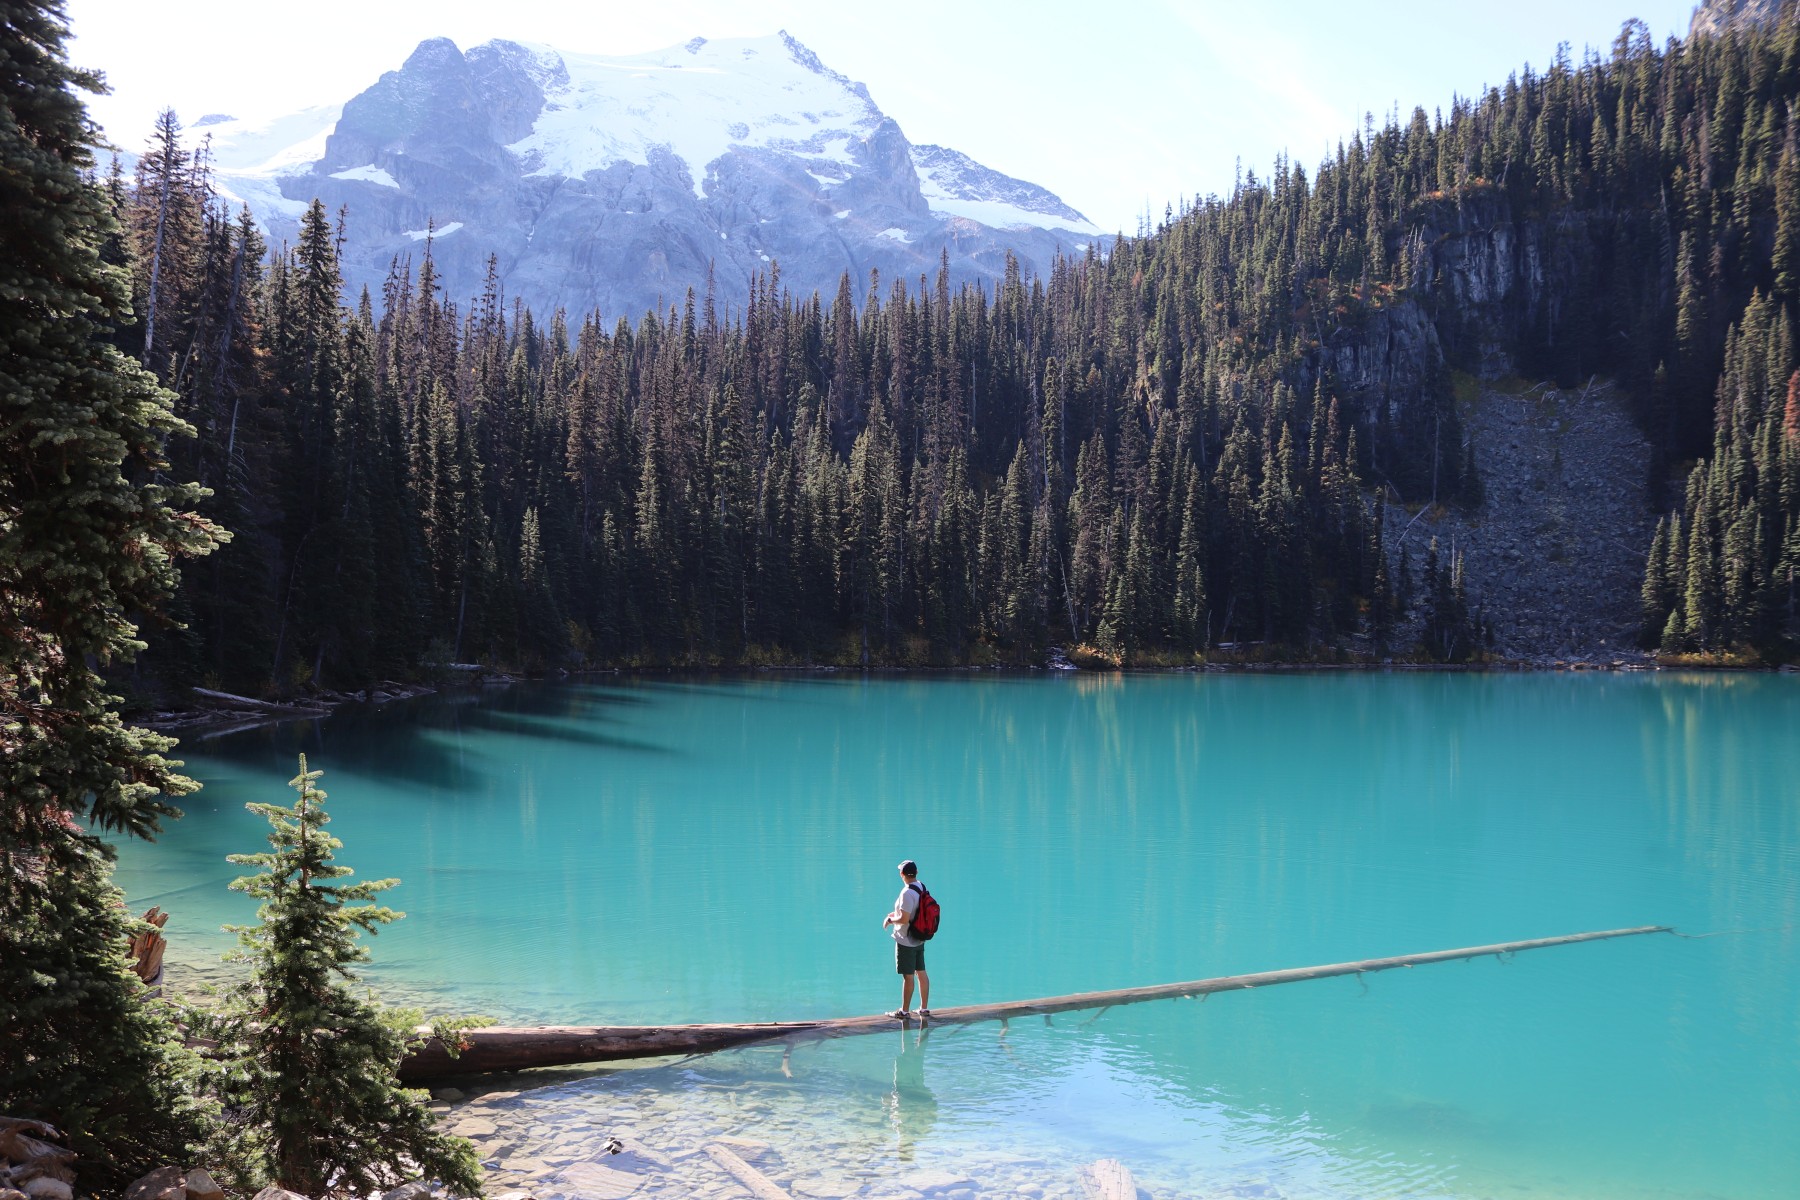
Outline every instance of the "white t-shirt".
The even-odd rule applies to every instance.
[[[904,946],[913,947],[921,946],[924,942],[910,935],[910,922],[919,905],[920,894],[913,886],[907,885],[902,891],[896,901],[892,911],[901,911],[905,918],[891,926],[892,935],[895,941]]]

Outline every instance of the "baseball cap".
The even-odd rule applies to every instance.
[[[911,875],[917,875],[917,869],[916,864],[913,860],[907,859],[898,864],[898,869],[902,874]]]

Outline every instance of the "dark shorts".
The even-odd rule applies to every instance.
[[[925,969],[924,946],[911,947],[895,942],[897,973],[903,976]]]

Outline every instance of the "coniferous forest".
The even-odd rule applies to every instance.
[[[1800,162],[1788,106],[1800,91],[1800,36],[1790,24],[1659,48],[1629,25],[1607,55],[1556,62],[1443,112],[1365,127],[1311,175],[1291,162],[1168,217],[1154,230],[1060,262],[1044,280],[1010,274],[992,294],[937,278],[844,280],[831,298],[784,292],[776,266],[744,296],[694,295],[632,321],[508,306],[498,282],[472,299],[442,295],[429,256],[395,264],[381,295],[342,295],[334,254],[346,213],[309,212],[298,246],[269,248],[209,191],[203,146],[187,146],[172,113],[159,124],[133,178],[105,179],[138,296],[117,340],[171,388],[199,437],[171,444],[172,475],[213,489],[207,514],[239,536],[184,576],[180,632],[159,637],[151,664],[166,677],[235,687],[357,686],[434,661],[481,659],[519,665],[818,661],[919,664],[1035,657],[1047,643],[1085,644],[1121,661],[1182,661],[1221,642],[1266,642],[1314,657],[1384,651],[1401,609],[1467,601],[1403,588],[1381,543],[1378,504],[1477,500],[1480,468],[1463,445],[1445,371],[1425,372],[1410,393],[1371,399],[1341,377],[1374,338],[1435,321],[1447,364],[1474,368],[1482,345],[1503,342],[1522,371],[1571,381],[1608,372],[1624,385],[1657,452],[1656,475],[1699,459],[1650,555],[1644,596],[1646,637],[1670,650],[1775,644],[1792,617],[1797,468],[1792,303],[1800,283]],[[1535,297],[1461,314],[1437,248],[1461,232],[1505,228],[1542,239]]]
[[[1463,426],[1456,380],[1509,373],[1568,386],[1612,378],[1650,444],[1649,491],[1663,515],[1644,557],[1642,643],[1686,660],[1775,662],[1796,656],[1800,543],[1800,9],[1790,0],[1771,25],[1657,45],[1633,22],[1607,50],[1557,60],[1437,112],[1370,120],[1315,169],[1288,161],[1031,277],[1011,262],[996,288],[955,285],[946,263],[913,279],[843,278],[832,296],[794,294],[774,264],[740,296],[709,285],[646,314],[534,313],[507,299],[497,259],[480,295],[446,296],[426,242],[375,293],[346,294],[338,257],[357,213],[310,206],[296,244],[273,246],[211,186],[206,145],[165,113],[132,171],[100,165],[81,95],[102,85],[67,62],[68,25],[57,0],[0,0],[0,746],[0,1130],[60,1172],[42,1200],[102,1189],[213,1154],[234,1193],[271,1180],[312,1193],[369,1195],[425,1172],[458,1195],[479,1191],[478,1160],[393,1073],[422,1028],[356,992],[359,938],[401,915],[372,902],[392,881],[347,882],[314,772],[301,758],[293,806],[257,802],[271,849],[236,857],[259,922],[240,929],[245,976],[214,1006],[152,1006],[120,949],[151,927],[126,914],[106,837],[151,838],[194,784],[166,757],[175,739],[126,725],[115,692],[347,690],[475,661],[522,669],[623,665],[1040,663],[1053,645],[1094,663],[1187,665],[1212,654],[1301,661],[1470,660],[1483,654],[1484,615],[1454,548],[1397,545],[1391,532],[1416,511],[1483,505],[1483,462]]]
[[[114,339],[169,387],[199,436],[170,442],[170,476],[212,489],[203,511],[237,537],[184,572],[175,629],[155,634],[144,671],[165,681],[254,689],[360,686],[435,662],[483,660],[511,665],[1035,662],[1048,644],[1081,645],[1118,662],[1187,662],[1223,642],[1324,660],[1401,653],[1467,658],[1480,643],[1454,561],[1403,564],[1383,542],[1383,506],[1479,502],[1481,465],[1462,436],[1448,373],[1502,363],[1535,378],[1616,377],[1654,448],[1653,481],[1668,515],[1649,552],[1642,607],[1645,644],[1673,651],[1787,653],[1800,551],[1800,386],[1792,328],[1800,275],[1800,28],[1791,22],[1657,48],[1634,22],[1607,52],[1557,60],[1441,112],[1366,124],[1313,172],[1286,160],[1141,232],[986,291],[936,277],[843,279],[833,297],[791,295],[775,266],[744,295],[692,294],[639,317],[529,312],[506,301],[497,262],[484,295],[444,296],[429,255],[395,263],[381,295],[344,295],[334,260],[349,212],[309,211],[297,245],[270,248],[208,188],[205,151],[166,114],[132,175],[98,180],[119,220],[109,256],[130,269],[137,294]],[[1482,292],[1482,269],[1500,238],[1530,245],[1521,279],[1499,300]],[[1427,633],[1419,647],[1393,644],[1410,611]],[[1395,347],[1416,349],[1419,368],[1394,367]]]

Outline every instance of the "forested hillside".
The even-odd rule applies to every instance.
[[[707,293],[642,317],[524,313],[498,295],[444,296],[425,248],[376,295],[342,296],[335,251],[347,213],[309,212],[298,244],[267,256],[253,226],[212,200],[203,158],[167,120],[131,178],[105,180],[125,230],[114,249],[138,280],[137,320],[117,336],[174,390],[200,437],[170,446],[174,475],[214,489],[209,514],[239,535],[185,577],[186,631],[157,634],[149,663],[162,679],[242,688],[354,687],[435,661],[485,659],[510,664],[1029,661],[1057,642],[1129,662],[1184,661],[1223,642],[1312,659],[1416,652],[1388,642],[1407,608],[1425,617],[1423,653],[1462,659],[1480,648],[1452,556],[1382,547],[1377,505],[1480,504],[1481,468],[1463,438],[1450,375],[1507,371],[1574,384],[1614,376],[1654,446],[1656,483],[1699,458],[1650,557],[1643,623],[1668,650],[1779,649],[1794,620],[1792,574],[1800,558],[1800,423],[1792,306],[1800,286],[1799,30],[1790,13],[1774,27],[1657,46],[1633,23],[1606,53],[1556,62],[1442,111],[1367,125],[1313,172],[1286,161],[1109,248],[984,292],[935,278],[844,280],[833,298],[790,295],[774,268],[744,296]]]

